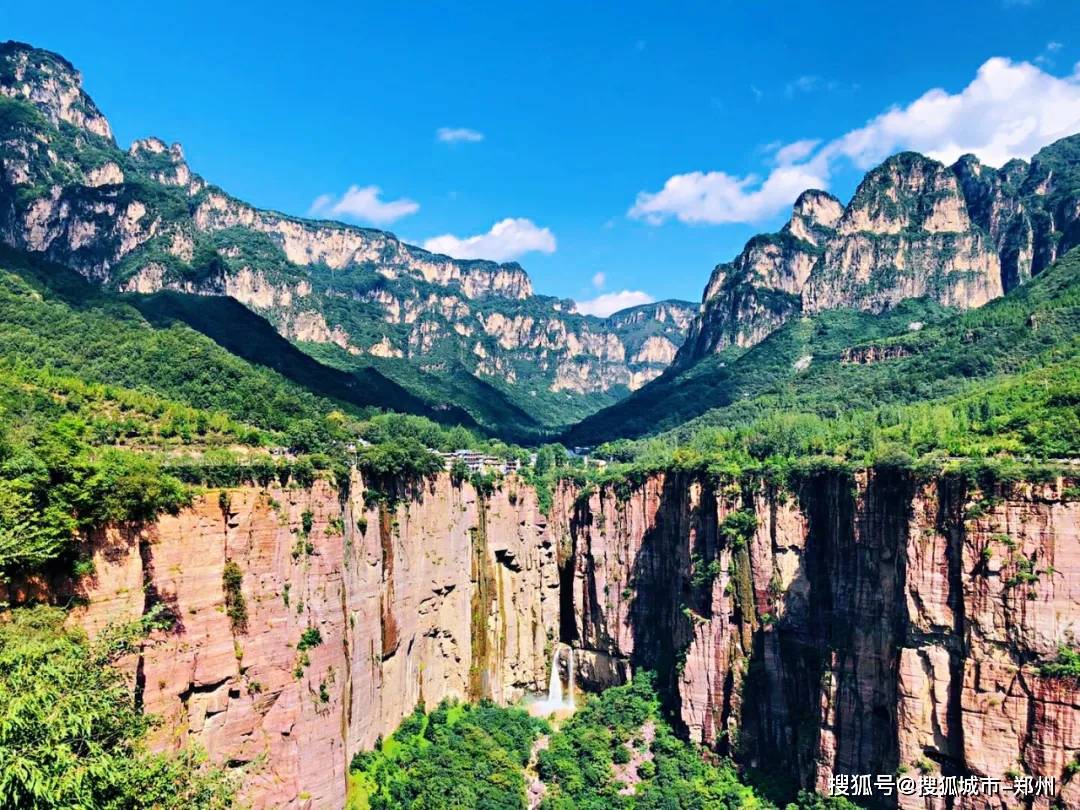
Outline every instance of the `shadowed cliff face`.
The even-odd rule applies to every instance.
[[[155,741],[163,749],[196,740],[218,761],[244,767],[245,795],[256,807],[341,807],[349,758],[395,728],[420,699],[431,705],[448,695],[511,702],[546,685],[552,644],[563,640],[575,646],[578,683],[591,689],[625,681],[636,668],[654,669],[665,703],[681,732],[763,774],[779,789],[827,788],[829,775],[932,769],[946,775],[1025,773],[1061,777],[1080,750],[1080,683],[1038,673],[1080,627],[1080,502],[1066,498],[1066,482],[980,490],[955,477],[923,483],[888,470],[857,476],[823,472],[790,491],[730,482],[720,490],[684,474],[654,475],[637,485],[582,493],[568,484],[557,488],[550,521],[537,509],[535,493],[512,477],[485,499],[443,475],[413,487],[384,482],[393,499],[365,505],[358,476],[344,495],[322,482],[311,488],[250,487],[210,492],[189,509],[147,525],[107,529],[89,540],[96,573],[80,582],[27,582],[0,597],[16,603],[32,597],[84,601],[71,616],[91,633],[162,603],[176,621],[171,632],[157,634],[126,664],[138,701],[163,720]],[[238,567],[245,619],[237,623],[225,563]],[[1066,781],[1060,794],[1067,807],[1080,803],[1080,782]]]
[[[576,625],[581,647],[579,677],[596,687],[622,679],[631,665],[658,668],[665,697],[690,736],[761,771],[777,786],[827,788],[830,774],[918,772],[920,764],[945,775],[1027,773],[1061,777],[1080,748],[1080,685],[1071,680],[1041,676],[1036,668],[1080,627],[1080,504],[1062,499],[1062,483],[982,492],[954,478],[921,485],[899,472],[883,471],[853,480],[835,473],[804,480],[797,493],[729,486],[719,493],[672,475],[652,478],[630,493],[597,493],[565,510],[574,552]],[[732,513],[753,513],[757,524],[742,541],[730,531]],[[1079,799],[1078,787],[1068,781],[1061,795],[1069,807]],[[905,807],[946,807],[922,799],[904,798]],[[1032,568],[1036,579],[1016,575]]]

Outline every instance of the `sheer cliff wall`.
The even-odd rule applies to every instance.
[[[1080,680],[1040,675],[1040,663],[1052,659],[1080,628],[1080,504],[1066,481],[977,489],[957,477],[919,483],[903,473],[882,471],[853,477],[831,472],[803,481],[794,491],[732,484],[718,491],[678,475],[656,475],[631,491],[559,492],[564,574],[573,591],[574,622],[563,622],[563,638],[581,647],[579,677],[594,687],[620,681],[634,667],[655,669],[670,708],[691,737],[768,774],[771,781],[827,789],[830,774],[891,774],[927,770],[946,775],[1046,775],[1062,779],[1061,806],[1080,807],[1080,780],[1066,778],[1080,750]],[[908,797],[902,807],[945,808],[945,800]],[[972,798],[951,807],[989,807]]]
[[[545,687],[553,642],[573,644],[579,684],[594,689],[623,681],[638,668],[655,669],[665,702],[685,734],[789,786],[826,786],[831,773],[1033,774],[1061,778],[1064,807],[1080,806],[1080,781],[1066,778],[1080,750],[1080,681],[1039,674],[1080,626],[1080,509],[1074,481],[977,488],[957,477],[921,482],[901,472],[822,473],[788,489],[739,482],[717,487],[683,474],[654,475],[635,485],[584,491],[562,484],[547,518],[531,489],[512,477],[486,498],[444,474],[376,502],[357,474],[344,493],[321,481],[310,488],[248,487],[208,491],[188,509],[150,524],[103,530],[87,540],[96,571],[79,582],[24,583],[1,596],[13,602],[39,597],[75,605],[71,618],[92,633],[161,604],[175,621],[171,631],[157,631],[126,665],[137,701],[162,720],[154,739],[162,749],[197,742],[216,760],[243,768],[245,798],[256,807],[342,807],[350,756],[391,732],[421,699],[430,707],[446,696],[510,702]],[[945,808],[935,800],[910,800],[906,807]]]

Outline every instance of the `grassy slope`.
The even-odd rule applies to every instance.
[[[360,411],[376,404],[466,424],[471,420],[460,411],[436,412],[374,371],[356,376],[322,365],[284,340],[262,319],[229,299],[197,298],[171,293],[147,297],[110,295],[85,282],[75,273],[4,250],[0,255],[0,358],[8,362],[44,366],[92,381],[152,392],[197,408],[225,411],[235,418],[272,430],[284,430],[299,418],[317,418],[338,406]]]

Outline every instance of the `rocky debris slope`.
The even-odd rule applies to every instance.
[[[325,221],[308,220],[256,208],[207,183],[190,169],[180,146],[151,138],[136,141],[126,152],[116,146],[107,122],[81,87],[81,76],[60,56],[17,43],[0,44],[0,214],[0,237],[7,246],[36,253],[116,289],[146,294],[164,290],[233,297],[268,319],[288,339],[327,346],[330,360],[346,366],[360,358],[405,359],[427,374],[451,378],[464,372],[497,383],[517,406],[545,420],[568,421],[577,411],[560,414],[568,402],[588,409],[659,376],[681,344],[697,307],[675,300],[630,310],[607,319],[577,314],[572,301],[534,295],[529,278],[519,264],[458,260],[405,244],[388,232]]]
[[[798,197],[789,221],[778,233],[755,236],[732,262],[717,265],[705,289],[701,312],[675,362],[675,368],[687,368],[700,359],[725,348],[753,346],[793,316],[847,307],[879,313],[906,298],[926,297],[960,309],[977,307],[1025,282],[1080,242],[1080,136],[1071,136],[1043,149],[1028,163],[1014,159],[999,170],[981,164],[974,156],[966,155],[950,167],[915,153],[896,154],[866,175],[847,207],[827,192],[810,190]]]

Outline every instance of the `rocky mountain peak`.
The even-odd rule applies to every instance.
[[[844,213],[844,206],[836,197],[822,190],[812,189],[803,192],[797,199],[793,207],[792,215],[784,230],[797,238],[816,246],[826,238],[834,229]]]
[[[955,175],[940,162],[914,152],[903,152],[889,158],[868,173],[860,184],[838,227],[842,233],[850,234],[862,231],[880,234],[893,234],[914,230],[963,232],[971,227]]]
[[[810,189],[801,193],[793,205],[792,219],[799,218],[806,220],[808,224],[830,228],[834,227],[844,213],[844,207],[840,200],[833,195],[825,191],[817,189]]]
[[[108,122],[88,95],[83,91],[81,74],[65,59],[57,54],[19,42],[9,41],[0,44],[0,95],[29,101],[55,126],[65,123],[110,140],[113,136]]]
[[[905,151],[889,158],[867,173],[847,206],[823,190],[803,191],[793,206],[791,219],[779,233],[755,235],[732,261],[718,265],[707,284],[700,313],[674,363],[676,369],[689,367],[698,359],[732,346],[752,346],[794,315],[844,307],[880,312],[907,298],[929,297],[945,305],[961,308],[978,307],[1031,278],[1080,241],[1080,135],[1065,138],[1042,149],[1029,163],[1013,159],[1000,169],[984,165],[975,155],[965,155],[950,167],[921,154]]]

